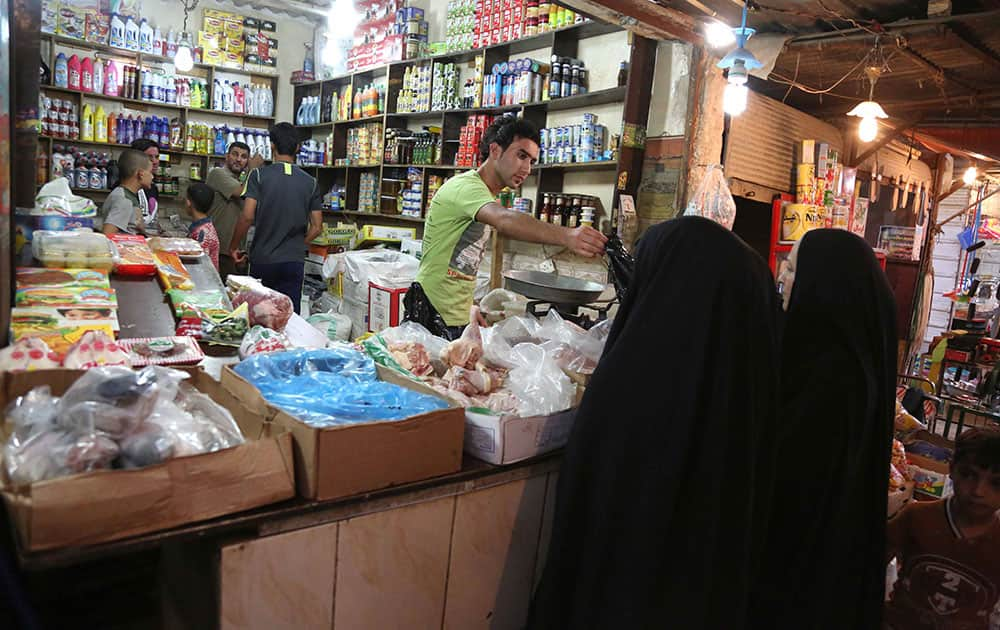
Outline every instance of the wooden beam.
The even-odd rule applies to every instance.
[[[651,39],[680,40],[699,45],[703,44],[703,38],[697,28],[697,23],[693,17],[675,9],[665,7],[647,0],[567,0],[562,4],[600,20],[620,26],[637,34]]]
[[[945,191],[941,192],[936,201],[940,203],[964,187],[965,187],[965,182],[960,178],[953,182],[949,189]]]
[[[979,199],[978,199],[955,213],[934,226],[934,232],[939,231],[942,226],[957,218],[965,213],[973,207],[977,205],[986,199],[1000,192],[1000,188],[998,188]]]
[[[1000,57],[994,53],[988,48],[963,24],[951,24],[943,27],[944,32],[951,39],[960,45],[964,50],[996,69],[1000,69]]]
[[[943,68],[932,62],[913,49],[903,40],[897,40],[897,49],[905,56],[916,64],[925,68],[938,77],[942,79],[950,82],[974,93],[979,91],[978,87],[959,78],[951,71]]]
[[[892,130],[892,132],[882,135],[884,136],[870,146],[852,161],[851,166],[856,167],[863,163],[869,157],[894,140],[901,137],[904,133],[919,123],[920,118],[908,121]]]

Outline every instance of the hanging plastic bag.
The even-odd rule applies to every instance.
[[[606,247],[606,254],[609,260],[609,273],[619,302],[623,301],[634,276],[635,259],[627,250],[617,234],[613,234],[608,240]]]
[[[725,179],[722,166],[718,164],[710,164],[707,168],[703,178],[691,199],[685,211],[683,216],[698,216],[710,219],[731,230],[736,216],[736,205]]]

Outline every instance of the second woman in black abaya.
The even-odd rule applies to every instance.
[[[871,248],[862,239],[842,230],[809,231],[798,246],[782,347],[781,429],[777,437],[773,508],[762,570],[754,600],[753,627],[758,629],[833,630],[877,630],[880,626],[885,578],[885,527],[895,383],[895,307],[891,290]]]
[[[553,530],[545,570],[532,607],[529,629],[620,628],[739,629],[745,625],[750,584],[763,534],[759,515],[769,507],[770,443],[776,416],[777,340],[777,298],[771,276],[761,258],[727,230],[707,220],[690,216],[653,227],[646,233],[637,252],[635,277],[611,331],[606,348],[581,404],[560,473]]]

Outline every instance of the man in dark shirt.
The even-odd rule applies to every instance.
[[[296,313],[300,310],[304,263],[307,247],[322,231],[322,193],[315,179],[293,163],[300,143],[297,130],[290,123],[278,123],[269,129],[274,164],[253,169],[247,177],[243,193],[243,210],[235,228],[229,246],[230,255],[238,265],[249,258],[251,275],[262,281],[265,286],[285,294],[291,299]],[[239,251],[240,244],[252,224],[254,231],[249,253]]]

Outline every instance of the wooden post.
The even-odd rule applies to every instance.
[[[503,286],[503,269],[504,239],[497,229],[492,229],[491,252],[490,283],[491,289],[500,288]]]
[[[629,66],[629,72],[623,109],[623,130],[615,189],[612,204],[612,210],[619,207],[619,196],[626,193],[636,199],[645,152],[645,139],[648,120],[649,104],[652,97],[652,88],[657,44],[655,40],[631,34],[632,43]]]

